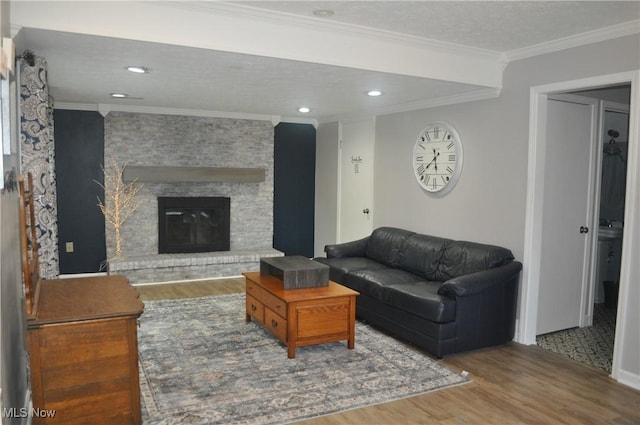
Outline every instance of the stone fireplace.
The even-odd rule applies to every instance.
[[[240,275],[242,271],[259,270],[259,258],[284,255],[273,248],[273,154],[274,130],[271,121],[115,112],[111,112],[105,118],[105,172],[110,172],[113,160],[120,165],[155,169],[154,178],[136,180],[142,186],[136,198],[138,206],[122,229],[122,258],[114,260],[114,237],[112,229],[106,228],[107,252],[110,273],[125,274],[133,284]],[[188,198],[193,197],[229,198],[229,248],[223,251],[158,254],[159,235],[158,198]],[[203,169],[218,169],[241,168],[249,166],[264,169],[264,178],[259,181],[222,181],[194,177]],[[181,179],[175,178],[181,169],[186,177]]]

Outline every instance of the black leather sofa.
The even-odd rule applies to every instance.
[[[360,292],[357,298],[356,316],[440,358],[447,354],[507,343],[514,336],[518,282],[522,264],[515,260],[510,250],[495,246],[430,236],[390,227],[375,229],[367,238],[351,242],[325,246],[326,258],[320,257],[314,259],[330,267],[330,279]]]

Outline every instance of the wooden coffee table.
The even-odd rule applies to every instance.
[[[359,293],[329,280],[329,286],[283,290],[283,281],[274,276],[262,275],[258,272],[247,272],[242,274],[246,277],[246,321],[250,322],[252,318],[261,324],[288,347],[288,358],[295,358],[296,347],[346,340],[349,349],[355,348],[355,319],[356,303],[355,298]]]

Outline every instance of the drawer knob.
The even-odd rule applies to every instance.
[[[257,308],[253,303],[251,306],[251,310],[255,312],[257,309]]]
[[[271,324],[273,328],[276,328],[278,326],[278,322],[274,319],[272,319]]]

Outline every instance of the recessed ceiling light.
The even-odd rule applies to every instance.
[[[335,13],[333,10],[329,9],[318,9],[313,11],[313,15],[320,17],[329,17],[334,15]]]
[[[299,106],[298,111],[302,113],[306,113],[310,112],[310,108],[306,107],[300,107]]]
[[[379,96],[383,93],[381,91],[377,90],[372,90],[367,93],[368,95],[374,97]]]
[[[114,98],[127,98],[128,96],[127,94],[121,93],[111,93],[111,95],[110,96]]]
[[[140,74],[144,74],[149,73],[149,69],[145,67],[139,66],[127,66],[126,69],[131,72]]]

